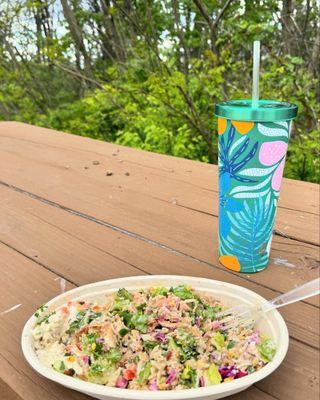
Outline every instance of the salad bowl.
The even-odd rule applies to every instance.
[[[102,400],[128,399],[133,400],[181,400],[186,399],[213,400],[225,397],[244,390],[269,375],[277,369],[285,357],[288,347],[289,339],[287,327],[283,319],[276,309],[262,315],[254,327],[269,336],[276,345],[276,352],[273,360],[259,370],[251,374],[235,380],[215,385],[197,388],[178,390],[155,391],[123,389],[105,386],[84,381],[62,374],[42,364],[38,358],[33,345],[32,330],[37,319],[32,315],[25,325],[22,334],[21,342],[23,353],[27,361],[34,370],[44,377],[69,388]],[[196,277],[164,275],[155,276],[138,276],[102,281],[82,286],[59,295],[47,303],[48,310],[52,310],[69,301],[93,300],[107,294],[115,293],[120,287],[131,290],[161,286],[169,288],[173,286],[184,285],[189,285],[197,291],[204,292],[231,306],[241,303],[241,304],[260,306],[268,301],[254,292],[240,286],[224,282]]]

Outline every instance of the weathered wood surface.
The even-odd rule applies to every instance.
[[[36,375],[24,361],[20,349],[20,335],[24,322],[38,305],[60,293],[60,278],[67,280],[67,288],[99,280],[122,276],[159,273],[201,276],[239,284],[255,291],[269,299],[297,284],[319,276],[319,185],[284,179],[281,195],[269,269],[259,274],[241,275],[227,270],[219,265],[217,258],[217,168],[211,165],[145,152],[23,124],[2,121],[0,128],[0,269],[1,275],[0,312],[18,304],[22,306],[7,314],[0,315],[0,322],[3,329],[0,338],[0,394],[5,393],[5,400],[62,399],[78,400],[89,398],[65,389]],[[290,350],[282,366],[271,376],[233,399],[263,400],[280,399],[317,399],[319,394],[319,299],[313,298],[282,310],[290,331]],[[113,175],[107,177],[106,170],[112,171]]]

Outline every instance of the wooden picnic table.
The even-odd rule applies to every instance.
[[[258,274],[246,275],[227,270],[219,264],[217,253],[217,219],[218,209],[217,166],[151,153],[15,122],[0,122],[0,281],[1,285],[0,298],[0,398],[6,400],[81,400],[90,398],[66,389],[37,375],[24,360],[20,347],[20,335],[25,322],[38,306],[59,294],[65,282],[68,289],[91,282],[130,275],[153,274],[177,274],[199,276],[230,282],[249,288],[267,298],[271,298],[299,284],[317,277],[319,273],[319,185],[285,179],[283,183],[269,268]],[[244,392],[230,398],[234,399],[259,400],[286,399],[295,400],[319,398],[319,298],[312,298],[281,310],[290,331],[290,347],[286,359],[276,372]]]

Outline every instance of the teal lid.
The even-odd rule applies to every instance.
[[[296,117],[298,108],[296,105],[286,102],[270,100],[259,100],[257,107],[252,107],[251,99],[247,100],[232,100],[219,103],[215,105],[215,115],[223,118],[240,121],[269,121],[269,122],[281,120],[289,120]]]

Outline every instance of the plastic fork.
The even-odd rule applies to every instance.
[[[253,326],[258,317],[262,314],[284,306],[319,294],[320,292],[320,278],[317,278],[293,289],[288,292],[281,295],[266,303],[264,303],[258,306],[243,304],[237,305],[231,308],[222,311],[216,314],[216,317],[222,325],[222,330],[232,330],[238,328],[248,328]]]

